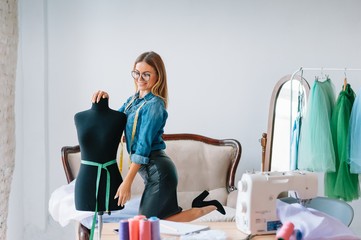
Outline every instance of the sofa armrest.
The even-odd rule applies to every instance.
[[[235,190],[233,191],[228,194],[226,206],[233,208],[236,208],[237,202],[238,190]]]

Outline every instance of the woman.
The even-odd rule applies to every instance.
[[[131,186],[138,171],[145,183],[145,188],[141,199],[139,213],[148,217],[154,216],[173,221],[180,221],[184,222],[191,221],[208,213],[216,209],[223,214],[225,214],[223,207],[218,201],[203,201],[208,194],[207,190],[193,200],[191,209],[184,211],[178,206],[177,197],[177,186],[178,180],[176,168],[171,159],[165,154],[164,150],[166,146],[162,136],[168,115],[166,110],[168,101],[167,78],[164,64],[160,56],[154,52],[145,52],[138,57],[135,62],[131,73],[135,83],[136,91],[135,95],[130,97],[119,110],[127,115],[127,122],[125,130],[125,135],[127,143],[127,150],[130,155],[131,162],[129,171],[127,175],[121,183],[115,196],[118,200],[118,205],[123,206],[131,197]],[[108,94],[103,91],[99,91],[93,94],[92,102],[98,102],[102,98],[109,98]]]

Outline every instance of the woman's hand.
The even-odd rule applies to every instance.
[[[92,103],[97,103],[103,98],[109,98],[109,96],[107,92],[100,90],[99,90],[93,94],[92,99]]]
[[[131,184],[126,183],[128,182],[123,181],[120,185],[114,198],[114,199],[118,198],[118,206],[124,206],[126,202],[130,200],[131,196]]]
[[[130,165],[128,172],[122,183],[120,185],[114,198],[114,199],[118,198],[118,206],[124,206],[127,201],[130,200],[131,196],[131,187],[135,177],[141,165],[132,162]]]

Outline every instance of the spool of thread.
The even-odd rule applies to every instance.
[[[150,222],[151,228],[151,239],[154,240],[161,240],[160,233],[160,225],[159,218],[155,217],[151,217],[147,220]]]
[[[121,220],[119,223],[119,232],[118,230],[119,236],[119,240],[129,240],[129,224],[128,220]]]
[[[289,240],[290,236],[293,234],[294,228],[294,224],[291,222],[285,222],[279,230],[276,235],[276,239],[279,240]]]
[[[303,236],[302,232],[299,230],[297,229],[295,230],[296,240],[302,240]]]
[[[152,240],[151,235],[151,223],[145,218],[140,220],[139,221],[139,239],[142,240]]]
[[[137,215],[132,218],[139,220],[144,219],[147,217],[143,215]]]
[[[137,219],[131,218],[133,219],[128,219],[129,225],[129,240],[139,240],[139,220]]]

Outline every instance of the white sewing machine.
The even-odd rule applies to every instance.
[[[238,229],[247,234],[266,234],[275,233],[281,224],[277,216],[276,207],[276,201],[280,193],[287,191],[295,191],[299,199],[304,200],[312,199],[317,196],[318,186],[318,179],[316,173],[305,171],[291,171],[287,172],[265,172],[247,173],[243,174],[241,179],[238,183],[238,194],[236,212],[236,223]]]

